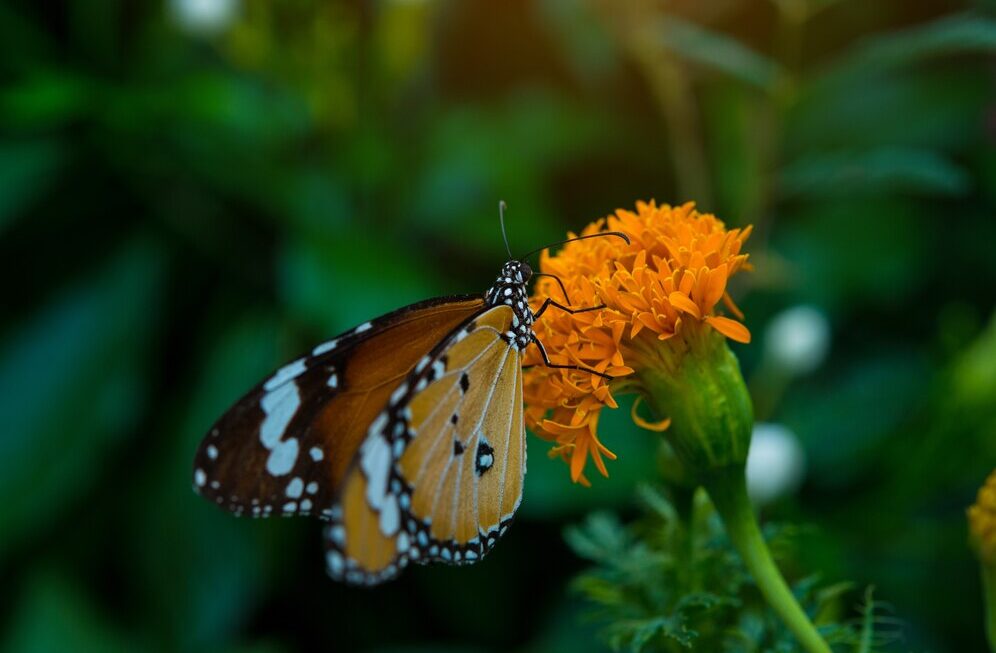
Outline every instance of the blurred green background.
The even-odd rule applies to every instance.
[[[516,525],[488,560],[471,568],[419,568],[373,592],[335,585],[324,574],[317,522],[234,520],[190,492],[191,454],[204,431],[228,404],[277,365],[326,337],[395,307],[430,296],[483,291],[504,259],[495,206],[505,198],[513,251],[531,249],[638,199],[697,203],[733,225],[757,225],[748,247],[756,267],[735,289],[755,343],[736,348],[757,403],[758,419],[784,425],[801,441],[808,460],[802,486],[763,508],[763,516],[807,525],[798,564],[827,580],[872,585],[903,626],[899,651],[980,652],[984,646],[977,567],[966,545],[964,510],[996,459],[996,23],[991,2],[877,0],[529,1],[69,0],[42,3],[10,0],[0,5],[0,270],[3,281],[0,369],[0,651],[592,651],[604,648],[569,581],[585,565],[566,547],[561,532],[597,507],[633,514],[636,483],[654,480],[654,437],[631,426],[626,408],[604,418],[603,441],[621,456],[591,490],[571,485],[565,465],[545,458],[545,444],[532,437],[525,499]],[[813,307],[826,329],[828,354],[799,367],[779,356],[780,335],[764,336],[776,315],[798,305]]]

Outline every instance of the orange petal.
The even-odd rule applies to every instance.
[[[597,447],[593,447],[591,451],[593,462],[594,460],[595,465],[598,470],[604,477],[608,477],[607,469],[599,451]]]
[[[710,273],[707,286],[705,291],[703,305],[708,312],[721,298],[724,295],[728,276],[728,266],[724,263]]]
[[[581,437],[575,443],[575,447],[571,458],[570,469],[572,481],[577,482],[586,463],[589,442],[587,438]]]
[[[745,326],[738,322],[728,318],[720,316],[706,316],[705,321],[712,327],[728,338],[737,342],[745,343],[749,343],[751,339],[751,335],[749,331]]]
[[[724,304],[731,313],[739,320],[744,320],[744,314],[734,302],[732,298],[728,292],[724,292],[723,297]]]
[[[660,325],[653,314],[649,312],[644,312],[637,315],[638,322],[656,332],[660,332],[662,330]],[[634,328],[638,325],[634,322]]]
[[[631,416],[635,424],[641,428],[655,432],[664,432],[670,425],[671,419],[667,418],[657,422],[649,422],[638,415],[637,410],[639,404],[643,399],[638,395],[631,408]]]
[[[701,313],[697,304],[696,304],[686,295],[680,292],[673,292],[668,297],[668,301],[677,309],[690,314],[697,319],[701,319]]]

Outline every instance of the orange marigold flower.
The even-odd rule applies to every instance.
[[[603,457],[616,458],[599,440],[596,431],[600,411],[606,406],[616,408],[615,394],[639,389],[633,374],[642,362],[640,353],[649,344],[670,340],[687,329],[702,325],[738,342],[750,342],[750,333],[740,321],[743,317],[726,292],[728,279],[747,266],[747,256],[740,251],[752,228],[728,230],[714,215],[697,213],[693,203],[674,207],[638,201],[635,212],[622,209],[585,227],[581,236],[608,230],[622,232],[630,238],[629,245],[619,238],[597,238],[569,243],[555,256],[544,250],[540,262],[540,271],[560,278],[568,297],[552,277],[539,278],[531,302],[535,310],[549,297],[573,307],[606,306],[602,310],[573,314],[553,308],[545,312],[533,327],[554,364],[571,364],[591,368],[615,378],[610,382],[588,372],[547,368],[536,348],[529,350],[524,364],[532,366],[525,376],[526,423],[540,436],[556,443],[550,454],[569,462],[572,481],[589,484],[583,473],[589,454],[601,474],[608,476]],[[663,431],[668,420],[652,424],[638,417],[634,406],[633,419],[639,426]],[[733,318],[716,314],[720,300]]]

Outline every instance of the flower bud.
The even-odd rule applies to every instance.
[[[647,403],[657,415],[671,418],[670,427],[664,434],[678,458],[691,474],[699,476],[710,471],[734,465],[742,467],[746,461],[750,443],[753,420],[752,405],[737,360],[721,334],[704,325],[689,320],[678,335],[667,340],[633,341],[634,352],[642,364],[634,365],[640,382],[639,386]]]

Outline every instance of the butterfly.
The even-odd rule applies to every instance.
[[[538,345],[545,365],[605,374],[575,365],[553,365],[531,326],[550,306],[573,313],[605,308],[601,306],[573,309],[564,290],[566,305],[549,298],[534,312],[528,301],[527,283],[537,275],[525,260],[539,249],[515,259],[508,247],[502,202],[498,213],[509,259],[484,296],[451,296],[419,302],[364,323],[319,345],[283,366],[243,396],[209,428],[194,457],[193,487],[198,494],[239,516],[312,515],[328,522],[324,532],[326,570],[333,579],[356,585],[372,585],[391,579],[410,563],[470,564],[483,558],[507,530],[521,501],[526,465],[521,356],[528,345]],[[553,243],[610,235],[629,239],[619,232],[604,232]]]

